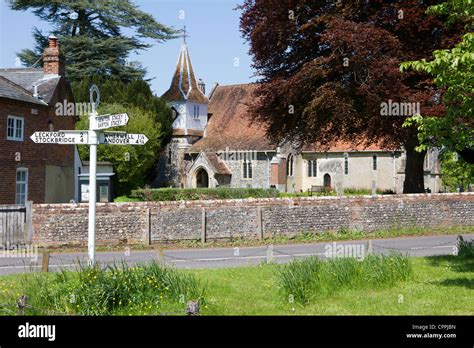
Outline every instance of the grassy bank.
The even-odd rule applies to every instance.
[[[332,284],[327,290],[310,297],[304,303],[291,299],[284,291],[279,275],[285,266],[277,265],[265,265],[228,269],[179,270],[169,279],[180,279],[183,275],[191,277],[199,284],[198,293],[189,293],[188,299],[198,296],[204,289],[205,301],[201,308],[202,315],[474,315],[474,259],[470,257],[442,256],[444,257],[410,258],[411,275],[395,281],[368,283],[356,281],[348,286],[337,286],[332,280],[325,284]],[[133,282],[130,288],[123,289],[128,283],[122,277],[120,281],[110,279],[92,280],[95,285],[86,285],[95,275],[89,271],[83,274],[86,286],[82,293],[86,300],[78,300],[79,295],[74,298],[75,303],[89,307],[82,311],[74,309],[70,303],[73,287],[81,285],[76,275],[64,282],[57,279],[61,274],[51,274],[39,275],[47,281],[40,287],[34,285],[35,275],[16,275],[0,277],[0,313],[6,315],[16,315],[15,304],[19,296],[25,292],[25,283],[31,286],[29,297],[36,297],[34,289],[47,287],[46,293],[51,295],[44,300],[30,299],[32,305],[40,307],[47,305],[47,308],[27,314],[53,314],[65,308],[72,308],[68,314],[96,314],[133,315],[183,314],[185,305],[176,298],[176,294],[183,290],[178,286],[175,295],[162,299],[159,291],[147,290],[151,271],[142,272]],[[100,303],[110,304],[114,297],[110,298],[106,296],[113,293],[121,295],[122,304],[100,313],[90,313],[95,295],[104,300]],[[57,293],[58,288],[62,296],[50,296]],[[122,305],[126,301],[131,301],[129,305]],[[345,272],[337,271],[340,276]],[[121,289],[114,292],[109,289]],[[396,269],[406,269],[402,266]]]
[[[376,288],[343,289],[311,301],[305,305],[296,302],[291,303],[287,298],[283,298],[275,280],[275,265],[230,269],[200,270],[192,272],[208,284],[207,300],[208,308],[204,313],[208,315],[474,315],[474,304],[472,300],[474,293],[474,259],[460,259],[453,256],[446,257],[412,258],[413,275],[406,281],[387,287]]]

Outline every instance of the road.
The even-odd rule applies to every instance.
[[[456,250],[457,240],[457,235],[440,236],[406,237],[384,239],[366,240],[331,242],[280,245],[248,247],[165,250],[162,255],[166,264],[188,269],[201,268],[237,267],[258,264],[264,262],[269,258],[278,263],[287,262],[295,258],[301,258],[313,256],[324,258],[328,257],[327,250],[335,250],[337,256],[351,256],[358,257],[366,255],[370,248],[374,254],[387,254],[394,251],[417,257],[452,254]],[[104,252],[97,252],[96,257],[97,261],[108,264],[125,261],[130,265],[146,262],[161,258],[157,250],[132,251],[124,247],[124,251]],[[41,256],[24,258],[16,257],[5,257],[6,255],[0,255],[0,275],[39,271],[41,267]],[[82,253],[51,253],[50,258],[50,271],[56,271],[62,268],[76,268],[79,262],[87,263],[87,253]],[[462,234],[466,240],[474,240],[474,234]]]

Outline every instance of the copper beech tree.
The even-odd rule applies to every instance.
[[[392,105],[411,107],[412,113],[442,115],[445,111],[441,101],[443,90],[437,90],[429,76],[416,72],[400,73],[400,62],[429,58],[435,49],[453,45],[460,40],[461,28],[457,25],[448,28],[443,25],[443,18],[426,15],[426,8],[437,1],[405,0],[401,1],[375,0],[369,1],[247,0],[238,8],[242,11],[240,25],[242,34],[250,43],[250,51],[257,74],[261,77],[252,108],[255,119],[266,124],[268,136],[275,142],[288,140],[299,146],[309,143],[318,143],[322,151],[338,139],[364,145],[376,143],[388,148],[405,148],[407,156],[404,189],[405,193],[424,192],[423,171],[424,151],[418,152],[414,149],[419,145],[416,127],[402,127],[406,118],[413,114],[394,113],[384,114],[382,105]]]

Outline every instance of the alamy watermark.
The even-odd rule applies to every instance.
[[[365,260],[366,250],[366,246],[363,244],[339,244],[335,242],[325,245],[325,256],[328,258],[355,258],[360,261]]]
[[[257,151],[253,150],[244,150],[246,151],[239,150],[233,151],[235,150],[230,150],[227,146],[224,151],[221,151],[217,152],[218,155],[222,160],[227,161],[253,161],[257,160]]]
[[[31,260],[36,262],[38,259],[38,246],[34,245],[27,245],[20,247],[16,245],[10,245],[7,241],[7,245],[0,245],[0,258],[20,258],[25,259],[30,258]]]
[[[420,112],[421,107],[419,102],[395,102],[389,99],[388,102],[382,102],[380,105],[380,116],[401,116],[408,117],[418,115],[422,112]]]
[[[55,105],[55,112],[56,116],[77,116],[91,114],[93,111],[93,107],[91,103],[86,102],[82,102],[76,103],[66,101],[68,100],[63,100],[63,102],[57,102]]]

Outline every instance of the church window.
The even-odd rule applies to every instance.
[[[308,177],[316,177],[317,175],[317,160],[309,160],[308,163]]]
[[[373,170],[377,170],[377,157],[375,154],[373,157],[373,163],[372,167],[373,165]]]
[[[243,178],[245,179],[249,179],[253,178],[252,165],[252,161],[251,163],[250,159],[247,159],[247,155],[248,154],[244,153],[243,166]]]
[[[171,164],[172,162],[172,151],[170,146],[168,149],[168,164]]]
[[[344,174],[347,175],[348,175],[349,170],[349,166],[348,157],[347,153],[345,154],[344,155]]]
[[[294,162],[294,156],[290,154],[287,160],[287,176],[293,176]]]
[[[199,118],[199,105],[194,105],[194,107],[193,111],[194,111],[193,115],[195,119]]]

